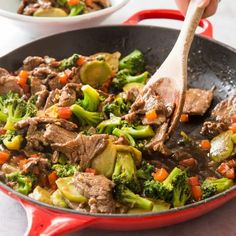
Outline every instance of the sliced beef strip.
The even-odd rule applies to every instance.
[[[213,97],[213,91],[211,90],[204,90],[196,88],[190,88],[192,89],[188,89],[186,93],[185,104],[184,103],[183,113],[191,115],[204,115],[205,113],[209,108],[211,104]]]
[[[37,96],[36,105],[38,109],[40,109],[44,107],[47,99],[49,95],[49,94],[48,90],[43,90],[39,92],[38,91]]]
[[[52,90],[49,94],[49,95],[46,100],[45,107],[44,105],[44,110],[45,110],[55,104],[59,102],[61,91],[58,89],[54,89],[56,90]]]
[[[78,173],[73,179],[74,184],[76,187],[81,193],[83,195],[89,199],[88,204],[90,208],[90,212],[93,213],[115,213],[116,211],[116,203],[112,195],[114,184],[112,181],[101,175],[94,175],[90,173]]]
[[[40,64],[44,63],[44,59],[42,57],[36,56],[28,56],[28,57],[24,59],[23,63],[23,67],[22,67],[24,70],[31,71],[35,68],[39,66]]]
[[[68,130],[73,130],[77,128],[77,125],[69,121],[62,119],[53,118],[47,117],[32,117],[34,118],[29,118],[25,120],[22,120],[16,123],[15,126],[16,129],[22,129],[28,127],[30,125],[35,125],[37,126],[39,124],[54,124],[62,127]]]
[[[62,88],[60,96],[58,105],[63,107],[68,106],[70,106],[74,104],[76,100],[77,94],[81,92],[81,84],[72,83],[68,83],[67,85]]]
[[[16,77],[9,74],[7,75],[0,76],[0,93],[1,95],[5,95],[9,92],[11,91],[12,92],[16,93],[23,94],[23,90],[21,88],[18,84],[17,82],[17,78]]]
[[[104,134],[97,134],[89,136],[79,134],[76,138],[65,143],[60,142],[56,143],[52,142],[51,146],[53,150],[55,150],[60,152],[66,155],[72,163],[79,163],[82,169],[86,169],[90,164],[91,160],[95,157],[105,149],[108,143],[108,140],[109,136]]]
[[[47,89],[47,88],[43,83],[41,79],[36,77],[33,77],[31,80],[30,86],[31,92],[31,94],[35,94],[41,91],[43,91]]]
[[[227,124],[230,124],[231,122],[231,117],[236,115],[236,90],[229,98],[222,101],[218,104],[216,106],[213,110],[211,116],[214,120],[219,122],[223,122]]]
[[[44,139],[45,137],[47,141],[51,143],[60,143],[62,144],[70,141],[75,139],[76,138],[78,134],[76,132],[72,132],[60,127],[54,124],[49,124],[46,126],[46,130],[44,134]]]

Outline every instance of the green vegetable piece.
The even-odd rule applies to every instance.
[[[3,140],[3,144],[10,150],[20,150],[21,145],[23,141],[23,137],[22,135],[18,135],[13,131],[8,131]]]
[[[64,71],[66,69],[70,69],[75,66],[76,66],[76,62],[80,57],[80,55],[78,54],[74,54],[68,58],[66,58],[60,61],[59,69],[60,71]]]
[[[127,92],[132,89],[135,88],[139,90],[141,92],[144,86],[144,84],[142,83],[134,82],[130,82],[132,83],[128,83],[123,87],[123,91],[126,92]]]
[[[36,10],[34,14],[33,15],[33,16],[38,17],[66,17],[67,15],[67,14],[63,9],[59,8],[38,8],[40,9]]]
[[[122,127],[122,129],[121,130],[126,133],[130,134],[133,138],[138,139],[149,138],[155,136],[155,134],[151,126],[149,125],[145,125],[147,126],[136,126],[135,128],[129,127]]]
[[[95,88],[99,88],[100,87],[107,81],[112,77],[112,71],[110,67],[106,62],[102,61],[90,61],[92,62],[88,62],[83,65],[80,70],[80,77],[83,84],[88,84],[91,86]]]
[[[169,210],[171,206],[172,205],[162,200],[157,200],[149,199],[152,200],[153,203],[153,207],[152,212],[160,212]]]
[[[129,189],[123,185],[117,185],[115,188],[115,196],[117,200],[118,201],[125,205],[129,206],[131,208],[139,208],[147,210],[147,211],[151,211],[153,207],[153,203],[149,199],[141,197],[140,195],[134,193]]]
[[[116,147],[109,139],[109,142],[104,151],[96,156],[92,161],[91,163],[91,167],[96,170],[96,173],[106,176],[107,178],[111,178],[114,168],[116,160],[116,156],[117,152]]]
[[[101,113],[97,112],[90,112],[85,110],[84,108],[77,104],[75,104],[70,107],[70,108],[73,114],[77,117],[81,124],[82,125],[96,125],[102,121],[103,119]]]
[[[29,194],[29,198],[30,197],[38,201],[40,201],[51,205],[52,204],[51,197],[50,193],[45,189],[39,186],[35,187],[35,188],[31,194]]]
[[[81,104],[83,107],[85,109],[92,112],[97,111],[99,103],[100,103],[100,98],[99,100],[100,95],[97,91],[97,90],[93,88],[89,85],[83,85],[81,89],[83,92],[84,97],[82,101],[81,100]]]
[[[137,171],[137,177],[142,180],[152,180],[153,178],[152,174],[153,174],[155,170],[155,166],[150,164],[151,163],[146,162],[148,161],[143,160],[141,164],[141,166]]]
[[[70,7],[70,12],[69,16],[76,16],[83,13],[84,11],[84,6],[81,4],[77,4],[77,5]]]
[[[59,178],[56,182],[58,188],[64,197],[68,199],[68,200],[73,202],[80,203],[87,202],[87,198],[82,195],[81,194],[78,190],[74,185],[72,181],[72,177],[66,177],[64,178]]]
[[[121,125],[121,119],[120,117],[112,116],[111,117],[111,118],[107,120],[103,121],[97,126],[98,132],[99,133],[104,133],[111,134],[112,132],[116,127]]]
[[[143,53],[139,50],[136,49],[125,57],[120,61],[119,68],[121,70],[126,69],[131,73],[129,74],[135,75],[144,72],[145,68],[145,64],[144,57]]]
[[[228,189],[233,186],[234,183],[233,180],[226,178],[215,179],[211,179],[209,178],[204,181],[201,187],[202,189],[203,195],[202,193],[203,199],[204,199],[208,198],[215,195],[215,194],[220,193]]]
[[[53,205],[58,207],[67,208],[68,206],[65,201],[61,192],[59,191],[61,190],[56,190],[51,196],[51,201]]]
[[[234,144],[236,144],[236,133],[232,134],[231,138]]]
[[[52,169],[56,171],[58,177],[65,177],[72,176],[78,171],[77,166],[70,164],[66,164],[64,165],[60,164],[56,164],[52,166]]]
[[[136,145],[136,143],[134,139],[130,134],[126,132],[121,130],[122,129],[115,128],[112,133],[114,135],[118,137],[123,137],[128,141],[131,146],[135,147]]]
[[[231,138],[233,133],[232,131],[227,131],[220,134],[211,140],[210,156],[212,160],[213,160],[216,162],[220,162],[230,157],[233,151],[233,146],[234,146],[233,142]]]

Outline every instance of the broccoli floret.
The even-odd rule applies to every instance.
[[[128,141],[131,146],[135,147],[136,145],[136,143],[133,137],[127,132],[120,130],[122,129],[115,128],[112,133],[114,135],[118,137],[123,137]]]
[[[137,139],[148,138],[155,136],[155,134],[151,126],[149,125],[142,126],[140,125],[141,126],[131,127],[123,127],[120,129],[126,133],[130,134],[133,138]]]
[[[89,85],[83,85],[81,89],[83,92],[84,97],[83,100],[79,100],[79,105],[81,105],[84,109],[88,111],[93,112],[97,111],[99,103],[100,103],[100,96],[96,89],[93,88]]]
[[[151,211],[153,207],[153,202],[148,199],[144,198],[137,194],[136,194],[130,190],[130,189],[123,185],[117,185],[115,188],[115,198],[121,203],[130,207],[131,208],[135,208],[133,207],[149,210],[147,211]]]
[[[129,83],[138,83],[145,84],[145,83],[148,78],[148,72],[143,72],[142,74],[136,75],[131,75],[129,71],[130,70],[125,69],[120,71],[119,71],[116,76],[113,80],[112,83],[114,87],[118,89],[122,89],[124,86],[125,85]]]
[[[111,118],[107,120],[101,122],[97,127],[98,133],[102,133],[111,134],[112,132],[116,127],[121,125],[121,118],[119,117],[117,117],[111,114]]]
[[[154,165],[152,165],[146,161],[144,159],[141,164],[141,166],[137,171],[137,176],[138,178],[146,181],[147,180],[152,180],[153,178],[152,173],[153,173],[155,169]]]
[[[117,155],[114,171],[112,177],[113,182],[116,184],[121,184],[126,186],[135,192],[140,192],[140,185],[137,178],[136,173],[137,172],[135,162],[131,154],[127,152],[118,152]]]
[[[167,178],[162,182],[160,182],[153,180],[149,180],[144,182],[144,192],[145,196],[156,199],[160,199],[164,200],[168,202],[171,202],[172,200],[173,191],[174,187],[173,183],[175,180],[177,175],[181,174],[182,172],[182,170],[176,167],[171,171],[171,172]]]
[[[6,123],[4,127],[4,129],[9,130],[14,130],[14,124],[19,121],[33,116],[36,114],[37,110],[36,106],[34,104],[32,99],[27,102],[23,99],[21,98],[19,94],[10,92],[4,97],[1,97],[1,108],[0,121]]]
[[[35,182],[35,177],[33,176],[25,176],[21,174],[18,172],[14,172],[10,174],[7,174],[6,176],[7,180],[13,182],[15,182],[15,186],[14,184],[13,189],[25,195],[28,195],[30,191],[31,192],[33,184],[34,180]]]
[[[188,183],[188,179],[187,175],[185,171],[181,171],[183,172],[179,174],[174,179],[173,184],[174,186],[172,204],[175,208],[176,207],[184,206],[187,201],[188,201],[191,196],[191,193],[190,188]]]
[[[52,166],[52,169],[56,171],[57,175],[57,176],[62,177],[66,177],[74,175],[78,170],[78,166],[70,164],[66,164],[64,165],[60,164],[56,164]]]
[[[76,66],[76,61],[79,59],[80,55],[78,54],[73,54],[71,57],[64,59],[60,62],[59,69],[61,71],[65,71],[63,70],[71,68],[75,66]]]
[[[0,138],[5,146],[10,150],[19,150],[23,141],[23,136],[19,134],[15,131],[8,130],[4,136],[3,134]]]
[[[77,104],[75,104],[70,107],[70,108],[72,112],[78,119],[82,126],[83,125],[96,125],[103,120],[102,114],[98,112],[94,112],[86,111],[84,108]]]
[[[79,3],[79,4],[71,6],[70,8],[70,12],[69,16],[76,16],[83,13],[85,8],[84,5],[83,5]]]
[[[129,74],[135,75],[144,72],[145,68],[145,64],[144,57],[143,53],[139,50],[136,49],[121,60],[119,64],[119,70],[126,69],[131,73]]]
[[[117,97],[113,102],[104,106],[103,111],[109,118],[110,114],[114,114],[115,116],[120,117],[123,115],[127,114],[129,110],[130,107],[129,104],[126,104],[123,98],[119,97]]]
[[[203,183],[201,187],[203,192],[202,197],[204,199],[208,198],[218,193],[220,193],[228,189],[233,186],[233,180],[227,178],[213,179],[207,178]]]

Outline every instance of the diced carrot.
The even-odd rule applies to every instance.
[[[149,121],[153,121],[157,119],[158,117],[158,116],[155,110],[149,110],[151,111],[147,111],[145,115],[145,118]]]
[[[194,177],[190,177],[188,183],[189,181],[189,185],[192,186],[199,186],[200,185],[199,181],[198,176],[192,176]]]
[[[87,173],[91,173],[95,175],[96,175],[96,170],[92,168],[86,168],[85,171]]]
[[[6,134],[7,130],[3,129],[5,128],[0,128],[0,135],[2,135]]]
[[[70,119],[72,115],[72,111],[71,111],[70,107],[58,107],[58,114],[59,118],[64,119]]]
[[[93,0],[85,0],[85,3],[87,6],[92,8],[93,6]]]
[[[200,186],[198,185],[196,186],[191,186],[192,195],[194,199],[194,200],[198,201],[201,200],[202,196],[202,191]]]
[[[229,130],[233,130],[231,131],[236,132],[236,123],[233,123],[233,124],[229,126]]]
[[[67,0],[68,5],[70,6],[74,6],[79,4],[80,2],[80,0]]]
[[[179,163],[179,164],[184,166],[187,167],[192,167],[197,165],[197,161],[193,158],[186,158],[188,159],[181,160]]]
[[[39,155],[37,154],[33,154],[29,157],[34,158],[39,158]]]
[[[23,169],[25,164],[27,163],[27,159],[22,159],[24,160],[20,160],[19,163],[19,168],[22,170]]]
[[[235,115],[231,117],[231,123],[236,123],[236,115]]]
[[[19,75],[17,83],[23,88],[26,86],[29,75],[28,71],[22,70],[21,70],[19,74]]]
[[[10,154],[8,152],[0,151],[0,165],[5,164],[3,163],[7,162],[8,158],[9,160]]]
[[[78,66],[82,66],[85,62],[85,57],[83,56],[79,56],[79,57],[76,62],[77,67]]]
[[[223,162],[223,164],[222,162],[218,168],[217,167],[217,172],[221,174],[221,175],[225,175],[225,174],[230,168],[227,163]]]
[[[58,75],[59,77],[59,81],[62,85],[66,85],[68,83],[69,77],[66,75],[67,74],[63,72]]]
[[[57,189],[56,181],[58,178],[57,173],[56,175],[56,171],[51,172],[48,176],[48,180],[50,185],[52,189]]]
[[[205,150],[210,150],[211,146],[211,145],[210,141],[206,139],[207,140],[202,140],[200,144],[200,147]]]
[[[227,164],[230,168],[235,168],[236,166],[236,160],[234,159],[232,159],[228,161]]]
[[[234,168],[231,168],[227,171],[226,172],[224,176],[229,179],[235,179],[235,172]]]
[[[168,176],[169,175],[165,168],[159,168],[161,169],[157,169],[157,170],[154,174],[153,172],[153,176],[154,180],[161,182],[165,180]]]
[[[180,118],[180,122],[185,123],[189,121],[189,115],[187,114],[181,114]]]

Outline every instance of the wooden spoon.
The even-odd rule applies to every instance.
[[[168,138],[170,133],[175,127],[181,115],[185,99],[185,94],[187,86],[187,68],[188,56],[192,41],[193,41],[195,31],[203,14],[205,7],[201,0],[191,0],[188,9],[181,31],[175,45],[170,53],[159,69],[156,72],[150,79],[147,83],[143,89],[141,97],[142,96],[143,98],[150,88],[155,90],[156,94],[160,95],[161,99],[163,100],[166,107],[174,107],[174,109],[169,125],[165,124],[158,129],[157,133],[155,138],[154,136],[155,143],[159,138],[159,141],[164,141]]]

